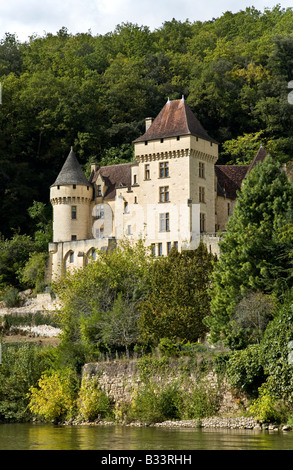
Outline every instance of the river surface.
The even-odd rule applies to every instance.
[[[86,425],[76,426],[59,426],[48,424],[0,424],[0,450],[103,450],[112,451],[121,450],[136,451],[157,450],[162,451],[169,450],[293,450],[293,431],[289,432],[241,430],[189,429],[185,428],[177,429],[148,427],[106,426],[90,426]]]

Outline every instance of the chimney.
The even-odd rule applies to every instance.
[[[91,164],[91,173],[94,172],[96,172],[100,167],[100,165],[95,163]]]
[[[153,121],[153,118],[149,117],[147,118],[145,118],[145,131],[147,131],[150,127]]]

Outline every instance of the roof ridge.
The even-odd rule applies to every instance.
[[[187,135],[193,135],[217,144],[215,139],[211,138],[203,127],[199,120],[195,115],[182,95],[182,98],[177,100],[167,101],[146,132],[135,140],[134,143],[157,139]]]

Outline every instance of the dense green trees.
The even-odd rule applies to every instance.
[[[162,338],[168,338],[174,342],[195,342],[207,332],[202,320],[209,312],[210,301],[209,294],[209,285],[212,268],[213,255],[207,252],[206,247],[201,244],[197,250],[178,253],[175,249],[168,257],[155,260],[141,242],[132,246],[124,243],[111,253],[100,253],[96,261],[89,263],[87,267],[67,276],[56,283],[55,290],[63,304],[63,308],[58,315],[63,333],[63,341],[89,346],[89,350],[96,351],[107,349],[128,349],[138,344],[142,347],[158,345]]]
[[[221,254],[220,261],[215,267],[212,283],[212,315],[207,320],[213,340],[222,338],[231,335],[231,324],[236,308],[240,301],[251,293],[261,292],[268,295],[274,295],[280,300],[293,285],[292,270],[292,238],[281,236],[285,226],[292,226],[293,185],[289,181],[284,171],[280,168],[280,164],[268,156],[263,163],[258,164],[248,175],[243,183],[233,214],[228,223],[227,230],[220,245]]]
[[[141,242],[133,246],[123,241],[113,252],[97,254],[97,260],[89,263],[85,268],[63,278],[55,283],[54,288],[64,306],[59,315],[60,325],[63,331],[63,340],[75,343],[81,343],[97,350],[98,346],[110,349],[114,346],[125,349],[136,343],[138,336],[137,320],[139,303],[144,299],[149,287],[149,269],[152,259]]]
[[[170,253],[168,257],[157,260],[152,266],[150,276],[150,287],[145,300],[141,303],[139,320],[141,336],[146,342],[157,343],[163,338],[168,338],[174,341],[191,342],[196,342],[205,336],[207,330],[202,321],[205,316],[209,315],[210,309],[210,292],[209,284],[213,266],[214,256],[207,252],[206,246],[201,243],[197,249],[192,251],[184,251],[180,253],[175,250]]]
[[[156,116],[169,97],[174,100],[183,94],[207,131],[223,145],[222,163],[250,161],[254,148],[241,144],[241,139],[248,135],[255,136],[267,146],[269,151],[283,162],[292,159],[292,107],[287,103],[288,81],[293,79],[292,60],[292,9],[285,10],[278,6],[270,10],[259,11],[252,7],[234,14],[227,12],[220,17],[206,22],[168,21],[153,32],[148,27],[127,23],[119,25],[111,34],[93,36],[89,33],[70,34],[65,27],[55,34],[47,34],[42,37],[32,36],[27,43],[21,43],[9,32],[0,42],[0,79],[2,87],[2,102],[0,110],[0,208],[3,219],[10,223],[1,223],[0,232],[9,238],[17,228],[31,236],[27,211],[34,199],[47,203],[49,196],[49,186],[54,180],[71,145],[74,145],[82,164],[86,165],[90,159],[105,163],[115,161],[115,152],[123,159],[132,159],[131,150],[120,153],[121,145],[129,145],[143,130],[145,116]],[[230,155],[230,141],[233,141],[234,155]],[[240,138],[237,152],[234,143]]]

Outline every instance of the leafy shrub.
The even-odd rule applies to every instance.
[[[249,408],[249,410],[252,414],[259,422],[266,423],[280,423],[286,421],[286,415],[288,411],[285,407],[284,403],[280,400],[273,396],[268,389],[267,385],[265,382],[259,389],[259,397],[255,400],[254,400]]]
[[[89,378],[84,377],[82,381],[81,387],[79,391],[78,402],[78,410],[81,417],[90,422],[94,421],[99,418],[102,419],[113,419],[113,404],[111,400],[105,392],[101,391],[99,383],[98,378]]]
[[[34,288],[35,293],[42,292],[46,286],[45,279],[45,273],[46,261],[48,256],[46,252],[34,252],[36,253],[31,253],[28,260],[23,268],[20,273],[21,280],[23,284],[27,287]]]
[[[51,373],[44,373],[38,382],[38,388],[34,387],[30,387],[29,402],[29,408],[33,414],[47,421],[52,421],[61,422],[74,416],[76,409],[76,377],[70,369],[52,371]]]
[[[179,354],[179,346],[170,339],[168,338],[162,338],[159,343],[159,345],[158,347],[161,354],[165,356],[170,357],[168,356],[177,357]]]
[[[36,385],[42,373],[48,365],[46,355],[41,352],[39,348],[31,344],[19,346],[14,346],[3,344],[2,349],[2,364],[0,368],[0,420],[17,421],[22,421],[26,420],[31,416],[27,407],[28,403],[28,399],[27,395],[30,387]]]
[[[213,416],[217,413],[219,406],[219,397],[216,389],[215,389],[203,382],[196,385],[189,399],[189,402],[186,407],[186,414],[189,419],[199,419],[207,417]]]
[[[20,299],[18,289],[14,288],[16,287],[8,286],[4,291],[2,297],[2,299],[5,304],[7,308],[11,308],[19,306],[20,302]]]
[[[148,423],[153,423],[160,422],[164,420],[164,416],[161,407],[161,403],[160,398],[156,392],[153,386],[149,384],[139,391],[133,401],[130,412],[130,418],[143,422]]]
[[[179,389],[177,384],[172,383],[167,385],[165,389],[160,393],[159,398],[159,406],[165,421],[167,419],[174,420],[181,418],[181,413],[183,406],[183,400],[182,393]]]
[[[231,386],[240,391],[244,391],[252,396],[256,396],[258,389],[265,379],[261,357],[261,348],[257,345],[250,345],[245,350],[235,351],[230,357],[227,363],[227,376]]]

